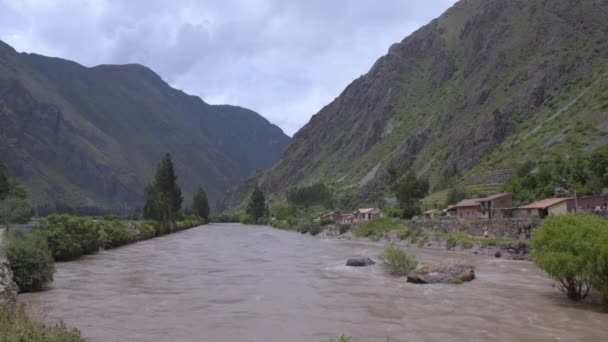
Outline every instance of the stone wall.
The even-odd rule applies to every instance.
[[[529,239],[533,230],[541,225],[542,222],[539,219],[533,218],[499,219],[486,219],[466,220],[454,218],[440,218],[438,219],[432,219],[412,221],[407,225],[411,227],[427,229],[442,232],[460,232],[467,233],[474,236],[483,236],[485,231],[489,237],[505,237],[512,238]]]

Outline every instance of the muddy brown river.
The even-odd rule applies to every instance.
[[[476,265],[477,280],[463,285],[414,285],[388,275],[381,265],[364,268],[349,268],[344,265],[347,258],[360,255],[376,258],[383,248],[383,244],[318,238],[259,226],[245,226],[238,224],[212,224],[206,226],[100,253],[72,262],[58,264],[54,282],[48,291],[20,296],[33,314],[49,322],[63,321],[68,325],[78,327],[87,339],[93,341],[328,341],[343,333],[351,336],[353,341],[469,341],[608,341],[608,315],[583,304],[573,304],[565,300],[549,279],[530,262],[505,260],[439,251],[411,250],[422,262],[455,259]]]

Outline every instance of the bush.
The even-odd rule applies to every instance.
[[[78,329],[68,329],[64,324],[48,326],[31,320],[26,314],[23,306],[8,305],[0,306],[0,341],[34,341],[57,342],[79,342],[83,340]]]
[[[603,292],[602,294],[606,299],[608,294],[603,284],[608,284],[608,255],[608,222],[598,217],[589,215],[569,215],[553,216],[548,218],[542,227],[534,232],[532,238],[532,256],[537,265],[558,282],[562,291],[571,299],[576,300],[585,298],[589,292],[592,285],[596,285],[598,290]]]
[[[351,225],[347,224],[340,224],[338,227],[339,232],[340,234],[344,234],[350,230],[351,229]]]
[[[240,216],[239,222],[243,224],[254,224],[254,222],[253,218],[249,215],[245,214],[245,215]]]
[[[397,220],[386,217],[382,217],[361,223],[354,231],[354,235],[361,237],[369,237],[373,239],[375,238],[378,239],[383,236],[386,232],[400,228],[401,226]]]
[[[317,223],[311,223],[308,230],[312,236],[316,236],[317,235],[323,231],[323,226]]]
[[[334,225],[335,223],[335,221],[331,219],[323,219],[325,220],[321,220],[320,224],[321,226],[325,226]]]
[[[398,276],[405,276],[416,268],[418,262],[415,257],[410,255],[403,249],[397,246],[393,243],[388,244],[383,254],[379,257],[386,265],[390,269],[391,274]]]
[[[53,280],[53,274],[55,270],[53,258],[46,242],[41,236],[31,235],[16,232],[9,235],[5,243],[5,253],[13,274],[15,283],[18,285],[20,292],[28,292],[39,291],[43,289],[45,285]]]

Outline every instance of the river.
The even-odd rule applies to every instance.
[[[608,339],[608,315],[583,304],[573,304],[566,300],[547,277],[530,262],[505,260],[439,251],[412,249],[421,262],[452,259],[475,264],[477,280],[461,285],[414,285],[388,275],[380,264],[365,268],[351,268],[344,265],[347,258],[360,255],[376,258],[383,248],[381,243],[362,242],[317,238],[260,226],[245,226],[238,224],[211,224],[205,226],[85,257],[76,261],[58,264],[54,282],[47,292],[19,295],[34,315],[49,322],[62,321],[81,330],[88,341],[328,341],[343,333],[353,337],[353,341],[473,341],[599,341]]]

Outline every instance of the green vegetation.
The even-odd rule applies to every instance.
[[[27,193],[23,187],[15,178],[10,176],[5,166],[0,161],[0,223],[3,224],[10,230],[10,225],[17,223],[28,223],[33,214],[33,211],[27,200]]]
[[[256,183],[256,185],[250,197],[246,212],[253,222],[254,223],[263,223],[259,221],[263,218],[267,217],[267,212],[266,201],[264,195],[260,189]]]
[[[42,290],[46,284],[53,280],[54,266],[54,261],[50,250],[44,238],[37,235],[26,235],[18,231],[9,234],[5,234],[5,239],[3,242],[3,252],[7,259],[13,273],[15,283],[17,284],[20,292],[33,292]]]
[[[201,218],[207,221],[209,220],[210,210],[206,193],[203,188],[199,186],[199,187],[193,199],[192,207],[192,211]]]
[[[555,188],[562,187],[571,191],[576,190],[578,196],[585,195],[600,194],[603,188],[608,186],[608,145],[591,153],[568,159],[558,158],[548,162],[536,164],[530,162],[523,164],[518,172],[519,177],[508,183],[503,189],[508,192],[513,192],[515,201],[519,204],[528,203],[542,198],[553,197]]]
[[[0,305],[0,341],[7,342],[22,342],[33,341],[56,342],[79,342],[84,341],[80,333],[77,329],[70,329],[63,324],[55,325],[46,325],[35,321],[28,317],[26,313],[23,305]]]
[[[388,244],[385,250],[381,255],[380,258],[390,270],[391,274],[398,276],[405,276],[409,273],[416,269],[417,263],[418,263],[415,257],[410,255],[403,249],[397,246],[393,243]]]
[[[346,335],[341,335],[338,340],[331,339],[330,342],[350,342],[352,338]]]
[[[353,231],[354,235],[360,237],[368,237],[373,240],[377,240],[384,236],[384,234],[390,231],[398,229],[402,227],[402,223],[396,219],[385,217],[381,217],[368,221],[360,223]]]
[[[334,200],[332,191],[323,183],[318,183],[308,186],[296,187],[287,191],[286,195],[288,203],[294,206],[298,206],[309,207],[315,205],[321,205],[328,209],[332,209],[334,205]]]
[[[170,154],[168,152],[158,164],[154,181],[145,188],[145,203],[143,213],[145,219],[158,221],[168,224],[171,230],[173,223],[178,217],[183,199],[182,193],[178,184]]]
[[[557,281],[562,291],[572,300],[584,299],[592,288],[598,291],[608,306],[608,221],[593,215],[569,215],[553,216],[548,218],[542,227],[534,232],[532,238],[532,256],[537,265]]]
[[[51,215],[39,223],[32,234],[45,238],[56,261],[62,261],[76,258],[82,255],[94,253],[101,249],[108,249],[166,234],[172,232],[199,226],[201,222],[197,220],[183,220],[171,225],[175,227],[170,230],[166,223],[151,221],[126,221],[88,217],[79,217],[67,215]]]
[[[421,199],[427,195],[429,187],[428,179],[417,179],[417,178],[413,171],[409,171],[406,175],[399,179],[392,187],[401,210],[401,217],[408,219],[421,213]]]

